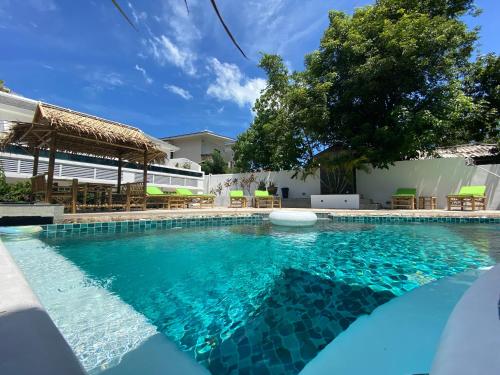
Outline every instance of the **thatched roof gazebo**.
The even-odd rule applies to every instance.
[[[147,164],[156,161],[163,161],[167,156],[169,152],[177,150],[175,146],[149,136],[137,128],[90,115],[43,103],[39,103],[32,122],[14,122],[7,133],[0,141],[0,147],[9,144],[19,144],[26,147],[33,152],[34,157],[33,170],[33,176],[37,175],[39,154],[40,149],[49,149],[49,163],[47,181],[47,201],[50,201],[50,195],[52,190],[56,151],[110,158],[115,158],[119,160],[118,175],[118,190],[121,185],[121,170],[123,161],[143,163],[144,185],[145,190],[147,183]]]

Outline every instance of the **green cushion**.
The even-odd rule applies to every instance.
[[[416,194],[417,192],[415,188],[398,188],[396,192],[393,196],[399,196],[403,197],[406,196],[416,196]]]
[[[147,195],[165,195],[165,194],[159,187],[155,186],[147,186]]]
[[[462,186],[458,194],[459,195],[470,195],[480,197],[484,197],[485,195],[486,190],[486,186]]]
[[[177,188],[176,191],[177,194],[180,195],[194,195],[191,190],[190,190],[186,188]]]
[[[255,190],[254,193],[255,197],[269,197],[269,195],[268,191],[264,190]]]
[[[230,191],[230,197],[244,197],[244,192],[241,190],[233,190],[235,191]]]

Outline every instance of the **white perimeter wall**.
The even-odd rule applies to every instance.
[[[484,168],[500,176],[500,164],[476,166],[466,166],[464,158],[442,158],[438,159],[407,161],[397,162],[388,169],[372,169],[370,173],[357,170],[357,192],[377,203],[387,206],[387,202],[391,200],[391,196],[398,187],[413,187],[417,189],[417,195],[435,195],[438,199],[438,208],[446,208],[446,195],[457,193],[462,185],[487,185],[488,209],[500,209],[500,178],[486,172],[479,167]]]
[[[257,172],[253,174],[256,176],[256,182],[251,187],[250,191],[245,191],[244,194],[248,196],[253,196],[259,181],[264,180],[272,181],[278,188],[278,193],[281,197],[281,187],[289,187],[289,198],[293,199],[298,198],[308,198],[314,194],[320,194],[320,186],[319,171],[316,175],[308,177],[304,182],[300,177],[292,179],[293,171],[280,171],[278,172]],[[240,185],[227,187],[224,186],[225,181],[236,178],[239,180],[245,176],[249,176],[251,173],[241,174],[205,175],[204,188],[205,193],[209,193],[213,189],[217,188],[218,184],[221,183],[223,187],[221,194],[216,198],[216,205],[227,205],[229,201],[227,197],[229,196],[229,190],[243,190]]]

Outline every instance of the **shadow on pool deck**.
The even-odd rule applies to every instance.
[[[32,307],[27,307],[9,311],[0,311],[0,375],[16,375],[20,374],[31,375],[64,375],[68,374],[85,375],[85,372],[68,345],[46,312],[40,308]]]
[[[185,353],[176,348],[174,344],[167,339],[164,335],[159,333],[150,337],[135,349],[126,354],[118,365],[100,372],[101,375],[129,375],[146,374],[151,375],[155,374],[170,375],[210,375],[208,371],[197,363]]]
[[[361,315],[370,313],[378,306],[392,299],[395,295],[389,291],[378,292],[366,287],[336,282],[296,269],[286,269],[281,278],[277,281],[268,297],[253,315],[244,327],[238,328],[233,335],[203,355],[197,354],[197,360],[205,364],[213,374],[228,374],[237,369],[239,374],[296,374],[323,348]]]

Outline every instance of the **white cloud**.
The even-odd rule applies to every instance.
[[[210,58],[208,69],[215,75],[215,82],[211,83],[207,90],[207,94],[221,100],[235,102],[238,106],[242,107],[246,105],[252,106],[266,85],[266,80],[259,78],[249,78],[244,75],[236,65],[227,63],[221,63],[217,58]]]
[[[91,73],[87,74],[85,78],[89,81],[101,86],[105,85],[109,88],[123,86],[124,82],[122,78],[118,73],[112,72],[106,72],[96,71]],[[105,88],[107,87],[102,87]]]
[[[110,72],[104,72],[100,70],[89,72],[83,77],[89,84],[83,88],[89,95],[93,97],[97,95],[97,93],[101,92],[105,90],[112,90],[118,87],[126,85],[122,78],[118,73]]]
[[[201,33],[196,25],[192,16],[187,11],[183,0],[164,0],[162,14],[152,16],[163,28],[162,33],[158,34],[153,33],[151,29],[147,28],[149,37],[143,41],[147,51],[160,65],[171,64],[180,68],[189,75],[195,75],[197,71],[195,67],[195,63],[197,59],[196,44],[201,38]],[[196,0],[189,0],[190,9],[198,5]]]
[[[57,9],[56,3],[52,0],[30,0],[26,2],[38,11],[43,12],[45,12],[56,11]]]
[[[165,84],[164,87],[167,90],[181,97],[186,100],[189,100],[193,98],[189,91],[184,89],[180,87],[175,85],[171,85]]]
[[[186,47],[191,47],[194,42],[201,39],[201,33],[194,21],[193,14],[188,14],[184,1],[180,0],[168,0],[164,2],[164,10],[162,19],[165,21],[173,38],[177,43]],[[188,2],[191,12],[197,5],[197,1],[193,0],[189,0]]]
[[[187,49],[183,49],[176,45],[165,35],[161,35],[160,37],[154,37],[150,38],[145,42],[148,47],[149,54],[162,66],[168,63],[172,64],[182,69],[186,73],[190,75],[196,75],[196,70],[194,63],[196,55]]]
[[[139,23],[139,21],[143,21],[147,19],[147,13],[144,11],[140,12],[136,12],[135,8],[133,6],[130,2],[128,2],[128,6],[131,10],[132,15],[134,19],[135,23]]]
[[[135,70],[140,71],[146,83],[149,84],[153,83],[153,79],[150,77],[148,75],[145,69],[136,64],[135,66]]]
[[[301,50],[303,42],[315,35],[318,44],[321,34],[321,30],[328,26],[328,12],[331,7],[331,1],[276,0],[248,0],[246,1],[230,1],[224,2],[222,11],[228,20],[238,19],[238,24],[234,31],[237,38],[247,54],[251,59],[259,59],[260,52],[277,53],[286,58],[296,58],[297,50]],[[358,6],[362,3],[366,3],[370,0],[346,0],[336,2],[337,9],[343,9],[350,8],[353,3]],[[300,51],[301,60],[305,51]]]

